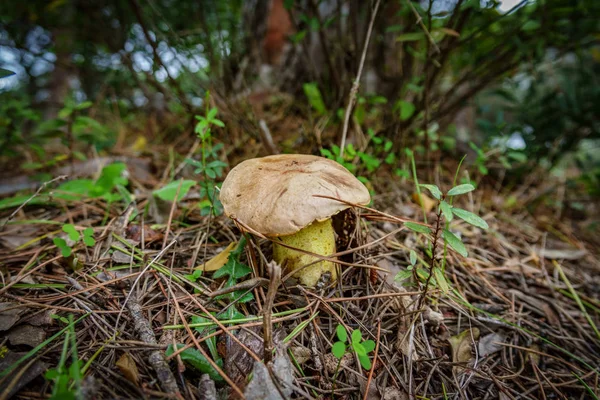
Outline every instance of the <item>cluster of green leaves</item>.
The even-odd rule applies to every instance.
[[[67,233],[69,239],[74,245],[81,241],[87,246],[90,247],[94,246],[96,242],[93,236],[94,232],[92,227],[85,228],[82,232],[77,231],[74,225],[70,224],[65,224],[62,228],[63,232]],[[70,257],[72,253],[72,248],[65,239],[59,237],[53,238],[53,243],[61,250],[61,254],[65,257]]]
[[[78,399],[83,375],[82,371],[83,363],[78,357],[77,346],[77,340],[75,332],[73,316],[70,314],[68,319],[60,318],[61,321],[68,323],[68,328],[65,333],[65,338],[61,355],[56,368],[48,369],[43,376],[48,380],[55,382],[52,390],[51,400],[74,400]],[[67,367],[67,359],[70,352],[71,358],[71,364]]]
[[[43,146],[48,139],[56,138],[60,138],[62,143],[70,147],[73,151],[72,156],[78,159],[83,160],[87,158],[84,153],[77,150],[77,144],[82,143],[92,146],[98,151],[109,148],[115,143],[116,139],[114,133],[111,129],[94,118],[84,114],[84,111],[90,108],[94,104],[88,100],[77,104],[72,98],[67,98],[65,105],[58,113],[56,118],[46,120],[39,124],[30,136],[31,143],[27,143],[28,147],[35,151],[41,160],[45,160],[45,153]],[[29,169],[40,169],[48,166],[42,161],[25,164],[25,167]]]
[[[223,287],[228,288],[234,286],[241,279],[249,275],[252,271],[250,267],[240,261],[241,255],[242,255],[246,244],[246,240],[244,236],[242,236],[237,246],[229,255],[227,263],[213,274],[213,279],[228,278]],[[254,298],[252,293],[238,290],[215,298],[227,300],[231,303],[245,303],[250,301]],[[229,308],[233,310],[236,308],[232,306]],[[233,317],[233,315],[228,316]]]
[[[127,168],[126,164],[122,163],[115,163],[107,165],[103,168],[98,179],[94,180],[90,179],[80,179],[67,182],[61,185],[53,192],[53,196],[59,198],[66,200],[78,200],[86,198],[102,198],[109,203],[123,200],[127,202],[131,201],[131,194],[127,191],[128,180],[124,175]]]
[[[0,155],[15,156],[19,153],[18,148],[23,145],[34,146],[38,146],[38,142],[34,137],[24,135],[28,123],[39,121],[40,113],[34,110],[26,96],[10,93],[0,93]]]
[[[496,161],[500,163],[502,167],[508,170],[512,169],[519,165],[522,165],[527,162],[527,155],[522,151],[514,150],[505,147],[501,147],[497,145],[491,150],[486,151],[471,141],[468,146],[475,152],[476,156],[474,163],[481,175],[488,175],[489,171],[489,167],[492,162]]]
[[[346,330],[341,324],[336,327],[336,333],[338,340],[332,345],[332,354],[341,361],[346,352],[351,348],[356,354],[362,367],[367,370],[370,370],[372,365],[368,354],[376,348],[374,340],[362,340],[362,332],[358,329],[353,330],[350,336],[350,340],[348,343],[348,336]]]
[[[201,156],[200,160],[192,159],[187,159],[186,162],[195,167],[195,173],[200,175],[204,178],[200,182],[200,197],[203,199],[200,204],[201,211],[201,215],[207,215],[212,214],[216,216],[222,214],[223,208],[218,197],[218,189],[221,184],[215,181],[223,177],[223,171],[227,166],[226,162],[220,161],[219,152],[223,147],[223,143],[213,144],[212,126],[223,128],[225,125],[221,120],[217,119],[218,109],[209,107],[209,97],[208,93],[205,101],[206,107],[206,116],[196,116],[197,122],[195,128],[195,132],[201,141]]]
[[[454,197],[468,193],[476,189],[472,184],[460,184],[443,193],[438,186],[430,184],[418,184],[419,188],[427,189],[438,202],[437,207],[437,218],[443,219],[444,224],[442,225],[442,220],[435,222],[445,227],[440,232],[444,243],[444,248],[449,247],[464,257],[468,257],[468,252],[460,237],[452,232],[449,225],[455,217],[459,218],[471,225],[486,230],[489,228],[487,222],[477,215],[469,211],[453,206]],[[405,271],[400,271],[394,279],[398,281],[403,281],[415,276],[422,281],[429,281],[444,292],[449,291],[449,285],[445,279],[444,270],[444,264],[440,265],[436,263],[433,265],[428,265],[428,270],[416,264],[419,260],[415,251],[411,250],[409,254],[409,258],[410,264]],[[425,235],[429,238],[435,233],[427,226],[408,221],[405,226],[414,231]],[[432,248],[430,245],[426,251],[428,258],[433,259]],[[437,237],[432,237],[431,243],[437,241]],[[421,265],[426,265],[423,259]]]
[[[222,278],[228,278],[222,288],[228,288],[234,286],[238,281],[251,273],[250,267],[240,261],[240,259],[246,244],[246,239],[242,236],[236,248],[230,252],[227,262],[221,268],[214,272],[213,278],[217,279]],[[215,300],[224,300],[230,303],[224,312],[218,313],[212,313],[213,317],[222,320],[234,320],[246,317],[236,309],[235,304],[249,302],[254,298],[252,293],[239,290],[216,297]],[[204,373],[208,373],[215,381],[221,381],[222,377],[218,373],[207,360],[205,356],[195,348],[185,349],[181,354],[182,360],[198,371]],[[214,336],[204,341],[209,351],[211,357],[218,366],[222,368],[223,362],[217,348],[217,338]],[[206,315],[198,315],[191,318],[191,324],[199,324],[214,321]],[[216,326],[209,327],[195,327],[194,329],[203,336],[208,336],[216,330]],[[201,269],[195,269],[192,274],[185,275],[185,278],[193,282],[199,279],[203,273]],[[167,350],[167,356],[174,352],[174,348],[171,344]],[[178,349],[185,345],[178,345]]]
[[[127,189],[128,181],[124,174],[127,166],[123,163],[114,163],[108,165],[103,168],[98,179],[78,179],[66,182],[60,185],[55,189],[50,191],[46,191],[35,197],[30,200],[31,195],[18,195],[8,198],[0,200],[0,210],[10,208],[17,207],[29,200],[28,205],[52,204],[57,199],[65,201],[77,201],[88,198],[101,198],[109,203],[119,201],[123,201],[127,202],[131,201],[131,195]]]

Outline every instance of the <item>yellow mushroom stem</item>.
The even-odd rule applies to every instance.
[[[325,256],[329,256],[334,253],[336,248],[335,241],[335,235],[331,219],[327,219],[321,222],[316,221],[292,235],[282,236],[277,239],[287,245],[313,253]],[[302,253],[277,244],[274,240],[273,259],[289,271],[298,269],[317,260],[317,257]],[[332,277],[332,281],[335,281],[337,277],[335,263],[328,261],[320,261],[298,271],[294,276],[299,279],[300,283],[309,287],[314,287],[325,272],[330,272]]]

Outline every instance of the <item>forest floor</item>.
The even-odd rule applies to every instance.
[[[460,206],[481,216],[490,227],[486,231],[454,219],[450,226],[466,245],[467,258],[438,245],[437,259],[445,258],[446,286],[432,280],[426,294],[423,286],[393,281],[396,274],[410,266],[410,250],[415,250],[423,270],[430,264],[425,236],[408,229],[396,217],[423,221],[422,207],[413,200],[414,186],[382,170],[371,177],[374,211],[361,211],[353,235],[337,239],[352,250],[345,253],[339,281],[310,291],[289,281],[274,285],[265,272],[271,256],[270,242],[249,236],[244,252],[235,250],[242,236],[229,218],[202,216],[198,209],[199,193],[194,186],[179,203],[161,201],[151,191],[167,184],[179,166],[155,149],[145,159],[123,151],[102,161],[119,161],[127,164],[127,181],[110,180],[128,187],[136,200],[127,206],[118,192],[69,199],[51,192],[60,182],[52,182],[34,195],[30,191],[13,204],[2,203],[0,226],[0,333],[0,398],[65,398],[78,387],[83,398],[238,398],[409,399],[467,398],[472,399],[582,399],[600,396],[599,366],[600,354],[600,239],[597,234],[598,204],[588,203],[583,211],[566,207],[564,182],[535,172],[510,189],[498,179],[480,179],[477,190],[461,198]],[[456,165],[426,167],[433,181],[446,190],[451,187]],[[79,178],[98,178],[99,165],[83,161],[71,169],[53,171],[53,177],[75,171]],[[346,353],[339,362],[331,350],[339,339],[338,324],[348,333]],[[361,366],[355,345],[362,344],[373,366],[368,370]],[[426,207],[428,222],[435,221],[435,207]],[[266,355],[273,358],[266,368],[256,362]],[[236,160],[256,155],[239,150]],[[277,350],[264,352],[263,329],[268,347]]]

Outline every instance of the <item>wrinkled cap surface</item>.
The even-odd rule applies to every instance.
[[[313,195],[321,195],[335,197],[355,204],[366,205],[371,201],[368,189],[344,167],[336,162],[325,158],[311,155],[288,154],[271,156],[246,160],[232,169],[223,183],[220,194],[220,198],[227,216],[236,219],[262,234],[268,236],[280,236],[293,234],[316,220],[322,221],[349,207],[347,204],[334,200],[317,197]]]

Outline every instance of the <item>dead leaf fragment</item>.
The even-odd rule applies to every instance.
[[[231,252],[234,248],[238,242],[231,242],[227,247],[204,264],[197,267],[197,268],[208,272],[215,271],[219,269],[227,263],[229,256]]]
[[[448,339],[452,348],[453,362],[454,363],[468,364],[473,358],[472,351],[472,343],[479,338],[480,332],[478,328],[472,328],[472,330],[466,330],[457,335],[453,336]],[[464,367],[460,366],[454,366],[453,369],[454,373],[458,373],[464,370]]]
[[[423,193],[419,194],[417,193],[413,193],[412,198],[415,203],[424,208],[427,213],[429,213],[437,204],[437,202],[429,197]]]
[[[16,303],[4,302],[6,303],[0,303],[0,331],[5,331],[10,329],[20,319],[20,315],[26,310],[23,307]]]
[[[482,337],[478,344],[478,355],[481,357],[485,357],[501,350],[503,346],[501,343],[504,343],[506,339],[506,335],[499,333],[495,332]]]
[[[396,347],[407,357],[411,357],[413,361],[416,361],[418,358],[414,345],[412,347],[410,341],[410,336],[408,331],[404,329],[400,329],[398,334],[398,338],[396,343]]]
[[[201,378],[200,382],[198,386],[199,392],[199,400],[217,400],[217,393],[215,383],[208,374],[203,374]]]
[[[292,352],[294,358],[299,365],[302,365],[311,359],[312,355],[310,349],[304,346],[295,346],[291,348],[291,352]]]
[[[387,386],[383,391],[382,399],[385,400],[408,400],[408,395],[403,391],[398,388],[390,386]]]
[[[0,393],[8,399],[12,397],[28,384],[47,370],[48,365],[38,359],[31,364],[24,363],[13,371],[0,381]],[[19,353],[8,351],[8,353],[3,353],[3,357],[0,357],[0,371],[4,371],[13,365],[26,354],[25,352]],[[18,374],[18,379],[14,379]],[[6,349],[6,347],[2,347],[2,349]],[[28,368],[24,371],[22,370]]]
[[[460,37],[460,33],[455,30],[449,28],[443,27],[439,28],[438,29],[438,30],[448,35],[456,37]]]
[[[125,378],[131,382],[136,384],[139,380],[139,372],[135,361],[132,356],[128,353],[123,353],[122,355],[116,363],[116,365],[119,369],[121,373],[125,376]]]
[[[292,386],[294,378],[294,368],[288,356],[284,346],[278,346],[271,370],[274,376],[272,377],[264,363],[260,362],[255,362],[253,370],[253,378],[246,388],[244,395],[249,400],[283,400],[289,398],[293,394]],[[273,382],[273,378],[278,380],[277,384]]]
[[[9,331],[7,336],[12,346],[21,345],[26,345],[30,347],[34,347],[42,343],[46,338],[46,333],[44,328],[39,327],[26,324],[24,324],[16,327]]]

